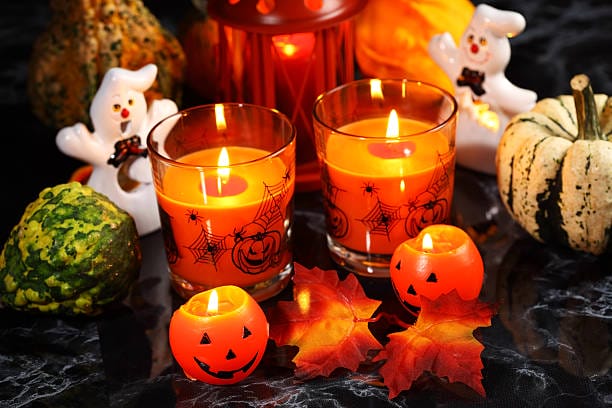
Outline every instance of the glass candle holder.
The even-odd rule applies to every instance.
[[[389,261],[396,247],[405,240],[415,236],[428,225],[449,222],[453,193],[455,161],[455,143],[457,104],[453,96],[442,88],[418,81],[398,80],[363,79],[344,84],[320,95],[314,104],[313,117],[316,145],[321,171],[323,200],[327,227],[327,243],[332,259],[341,266],[358,274],[375,277],[389,277]]]
[[[196,106],[165,118],[150,131],[147,140],[171,281],[177,292],[185,298],[212,288],[225,285],[235,285],[245,290],[258,301],[274,296],[286,286],[293,270],[292,261],[291,235],[295,178],[295,129],[286,116],[276,110],[249,104],[228,103]]]

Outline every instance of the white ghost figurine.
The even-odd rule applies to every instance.
[[[88,185],[98,192],[103,194],[133,217],[140,236],[153,232],[161,227],[152,178],[152,172],[146,150],[146,138],[149,130],[163,118],[178,111],[177,105],[170,99],[154,100],[148,108],[144,92],[152,86],[157,75],[157,65],[149,64],[137,70],[114,67],[107,71],[97,92],[93,97],[89,112],[93,130],[93,134],[82,122],[61,129],[56,136],[56,144],[63,153],[92,165],[92,171],[87,181]]]
[[[457,155],[457,163],[474,170],[490,174],[496,174],[495,154],[502,133],[509,120],[516,114],[530,110],[536,104],[537,96],[535,92],[515,86],[505,77],[505,70],[510,60],[511,55],[509,38],[516,36],[524,30],[526,22],[523,16],[517,12],[500,10],[485,4],[481,4],[476,7],[471,20],[463,34],[457,48],[450,33],[436,34],[429,42],[428,51],[433,60],[440,66],[454,84],[455,95],[459,106],[456,141]]]

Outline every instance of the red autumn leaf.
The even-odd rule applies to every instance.
[[[389,341],[383,351],[377,355],[374,361],[386,360],[379,372],[383,376],[385,385],[389,388],[389,398],[392,399],[402,391],[410,389],[413,382],[425,372],[429,372],[441,378],[447,377],[449,382],[460,382],[470,387],[484,397],[485,391],[481,383],[483,366],[480,355],[484,347],[473,335],[473,331],[479,327],[490,326],[493,309],[491,305],[480,302],[476,299],[469,301],[463,300],[453,291],[432,301],[422,297],[421,310],[414,325],[403,331],[389,334]]]
[[[296,364],[295,376],[306,380],[318,376],[328,376],[337,368],[342,367],[355,371],[366,358],[369,350],[379,350],[383,347],[370,332],[368,325],[372,315],[382,302],[367,298],[356,276],[350,274],[344,281],[340,281],[335,271],[325,271],[318,268],[308,269],[296,263],[294,278],[293,301],[280,301],[268,311],[268,318],[270,325],[270,337],[278,346],[287,345],[298,346],[299,350],[292,361]]]

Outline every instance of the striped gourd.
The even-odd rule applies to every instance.
[[[571,80],[572,94],[539,100],[533,110],[516,115],[507,126],[498,145],[496,159],[498,188],[501,200],[514,219],[533,237],[542,242],[567,246],[573,249],[597,255],[612,252],[612,214],[612,98],[602,94],[593,94],[589,78],[585,75],[577,75]]]

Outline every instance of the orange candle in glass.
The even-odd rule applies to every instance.
[[[454,180],[456,103],[453,97],[440,88],[418,82],[387,80],[361,80],[339,87],[320,96],[315,104],[314,119],[317,148],[322,170],[324,205],[326,213],[328,246],[333,259],[343,267],[366,276],[389,277],[389,261],[394,250],[401,242],[416,235],[427,225],[449,222]]]
[[[169,325],[169,341],[173,355],[188,378],[216,385],[227,385],[236,383],[244,379],[253,372],[261,360],[265,351],[269,334],[269,325],[263,311],[257,302],[241,288],[231,285],[227,285],[196,294],[174,312]]]
[[[275,193],[276,185],[283,180],[288,170],[280,159],[276,158],[247,166],[222,166],[208,172],[193,172],[190,168],[172,167],[165,173],[163,183],[167,187],[158,193],[159,205],[174,224],[172,230],[173,237],[176,242],[191,243],[189,250],[196,252],[196,266],[188,257],[186,262],[177,261],[173,266],[173,272],[188,281],[204,283],[211,288],[230,282],[243,287],[253,286],[262,279],[271,278],[279,271],[275,267],[282,260],[284,265],[291,261],[291,253],[281,251],[285,219],[280,210],[278,216],[258,214],[259,208],[274,210],[280,207],[286,211],[291,199],[292,183],[288,183]],[[228,146],[226,150],[230,159],[240,163],[252,162],[270,153],[261,150],[245,147]],[[212,166],[221,154],[221,149],[213,148],[196,152],[180,158],[181,163]],[[226,176],[217,174],[225,168],[228,172]],[[207,258],[212,262],[204,263]],[[214,259],[218,252],[218,259]]]
[[[253,105],[239,104],[225,104],[196,107],[172,116],[159,123],[151,132],[148,143],[155,179],[155,185],[171,279],[176,290],[185,298],[204,290],[223,285],[235,285],[243,288],[259,301],[268,298],[285,288],[292,270],[292,255],[290,243],[294,186],[295,133],[288,119],[278,111]]]
[[[396,293],[406,308],[413,313],[419,311],[421,304],[420,296],[424,296],[431,300],[435,300],[441,295],[456,290],[461,299],[468,300],[477,298],[480,292],[484,277],[484,267],[482,259],[475,244],[466,232],[456,226],[439,224],[426,227],[416,237],[406,240],[395,249],[390,266],[390,274],[392,283]]]
[[[428,195],[423,203],[418,203],[418,194],[426,191],[431,180],[436,178],[435,170],[444,171],[452,167],[453,156],[440,156],[439,152],[448,152],[448,143],[445,137],[439,134],[429,134],[425,131],[433,125],[408,119],[393,120],[394,110],[390,113],[390,120],[386,118],[365,119],[340,127],[339,132],[351,134],[367,134],[380,140],[364,144],[363,139],[349,139],[332,133],[327,142],[327,158],[324,163],[328,177],[344,194],[338,193],[335,197],[334,205],[361,222],[352,222],[349,230],[337,239],[343,246],[365,253],[392,254],[397,244],[420,230],[422,216],[412,220],[406,220],[412,210],[410,205],[429,204],[440,208],[428,209],[436,222],[443,222],[448,220],[452,198],[452,189],[446,187],[436,198],[435,203],[431,203]],[[409,141],[398,141],[399,133],[414,135]],[[392,224],[403,221],[408,224],[401,228],[393,228]],[[448,178],[445,182],[449,184],[453,183],[453,173],[446,171]],[[385,130],[389,139],[381,142],[380,137],[385,137]]]

